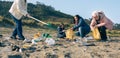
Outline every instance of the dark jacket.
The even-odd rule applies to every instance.
[[[63,33],[64,28],[58,27],[57,30],[58,31],[57,36],[58,38],[62,38],[66,37],[66,35],[64,31]]]
[[[79,29],[78,33],[79,31],[79,35],[80,37],[84,37],[90,32],[90,28],[89,25],[85,22],[83,18],[82,17],[78,20],[78,24],[73,27],[73,30],[78,29]]]

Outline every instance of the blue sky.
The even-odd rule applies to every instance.
[[[38,1],[47,5],[49,5],[55,8],[55,9],[67,14],[73,15],[73,16],[77,14],[78,14],[84,18],[90,18],[91,17],[91,13],[95,10],[100,10],[104,11],[107,17],[111,19],[114,23],[120,23],[119,20],[120,22],[120,11],[119,13],[120,9],[120,0],[28,0],[28,2],[35,3],[37,2],[35,1]],[[12,0],[5,0],[8,1],[14,1]]]

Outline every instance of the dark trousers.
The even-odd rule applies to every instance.
[[[104,26],[100,27],[98,27],[99,33],[100,31],[101,39],[101,40],[105,40],[106,42],[107,38],[106,31],[106,27]]]
[[[59,38],[65,38],[66,36],[65,32],[61,32],[63,33],[58,33],[57,36]]]
[[[13,37],[16,37],[18,34],[18,36],[20,39],[24,39],[24,36],[22,34],[22,24],[21,20],[19,20],[12,15],[11,16],[14,21],[16,25],[16,26],[12,34]]]

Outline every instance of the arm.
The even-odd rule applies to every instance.
[[[104,26],[105,26],[106,23],[104,22],[105,23],[101,23],[95,26],[99,27]]]
[[[103,21],[99,24],[95,25],[98,27],[105,26],[105,25],[108,21],[106,19],[102,19]]]
[[[93,18],[90,24],[91,31],[92,30],[93,30],[96,24],[96,20],[94,19]]]
[[[23,0],[17,0],[16,2],[17,2],[17,8],[19,12],[25,16],[28,14],[27,10],[23,9],[23,5],[21,4],[26,3]],[[27,7],[27,6],[26,7]],[[27,9],[27,8],[26,9]]]
[[[79,21],[77,26],[76,24],[73,28],[73,30],[74,30],[80,27],[83,23],[83,18],[79,18],[81,19]]]

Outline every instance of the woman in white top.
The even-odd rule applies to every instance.
[[[27,0],[14,0],[14,1],[9,11],[11,15],[11,16],[14,20],[14,21],[16,24],[16,26],[13,32],[11,37],[12,39],[16,39],[17,34],[19,38],[18,39],[20,40],[24,40],[25,38],[22,33],[22,24],[21,20],[22,16],[26,16],[29,17],[30,16],[27,11]]]

